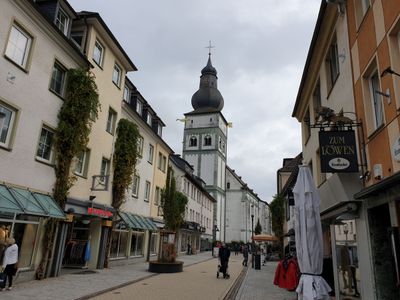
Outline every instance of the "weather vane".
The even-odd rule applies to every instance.
[[[211,39],[209,42],[209,46],[205,47],[206,48],[210,49],[209,50],[209,56],[211,56],[211,49],[216,47],[214,46],[212,46]]]

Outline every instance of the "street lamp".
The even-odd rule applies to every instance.
[[[251,214],[251,222],[252,226],[251,224],[252,241],[252,248],[251,246],[252,254],[252,268],[254,268],[254,237],[253,233],[254,223],[254,214]]]
[[[388,67],[381,73],[381,77],[386,76],[384,75],[390,74],[395,75],[400,77],[400,74],[392,70],[390,66]]]
[[[343,226],[343,231],[346,237],[346,244],[347,242],[349,229],[348,231],[348,225],[346,222]]]

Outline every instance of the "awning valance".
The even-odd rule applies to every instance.
[[[118,212],[119,215],[124,222],[132,229],[138,229],[149,230],[153,231],[157,230],[157,226],[156,225],[151,218],[145,217],[138,215],[126,212]]]
[[[2,212],[20,214],[34,215],[44,217],[48,217],[64,219],[65,218],[65,214],[52,197],[48,195],[31,191],[27,189],[19,188],[2,184],[0,184],[0,211]]]

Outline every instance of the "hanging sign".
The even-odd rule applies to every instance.
[[[359,170],[358,166],[357,153],[355,138],[355,132],[351,129],[346,131],[320,131],[319,134],[320,154],[321,168],[321,173],[345,173],[358,172]]]

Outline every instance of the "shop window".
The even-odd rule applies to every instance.
[[[28,60],[30,53],[32,42],[32,38],[23,28],[16,24],[13,24],[10,33],[5,52],[5,56],[13,62],[24,69],[26,69]]]
[[[154,255],[155,254],[157,253],[157,240],[158,234],[153,232],[152,232],[151,236],[150,247],[150,254]]]
[[[138,196],[139,191],[140,177],[136,175],[134,175],[132,186],[132,196],[137,198]]]
[[[101,67],[103,62],[104,52],[104,48],[100,42],[98,41],[95,42],[95,43],[93,55],[93,59],[96,63],[97,65]]]
[[[0,145],[9,149],[11,136],[14,128],[15,119],[17,110],[5,105],[0,102]]]
[[[115,230],[112,232],[111,241],[110,258],[119,258],[126,257],[127,244],[128,238],[128,231],[119,230]]]
[[[143,256],[144,235],[144,233],[142,232],[132,232],[131,242],[130,249],[130,256]]]
[[[65,92],[66,80],[66,72],[67,74],[66,68],[62,66],[59,62],[56,61],[53,66],[52,75],[50,85],[50,90],[52,91],[61,97],[63,97]]]
[[[42,127],[41,133],[39,141],[38,146],[36,157],[38,160],[43,161],[48,163],[52,163],[53,161],[53,149],[54,131],[51,130],[47,127]]]
[[[89,241],[90,222],[89,220],[78,219],[69,226],[67,236],[68,240],[65,247],[63,262],[63,265],[72,267],[73,266],[83,266],[86,264],[85,257],[85,251]]]

